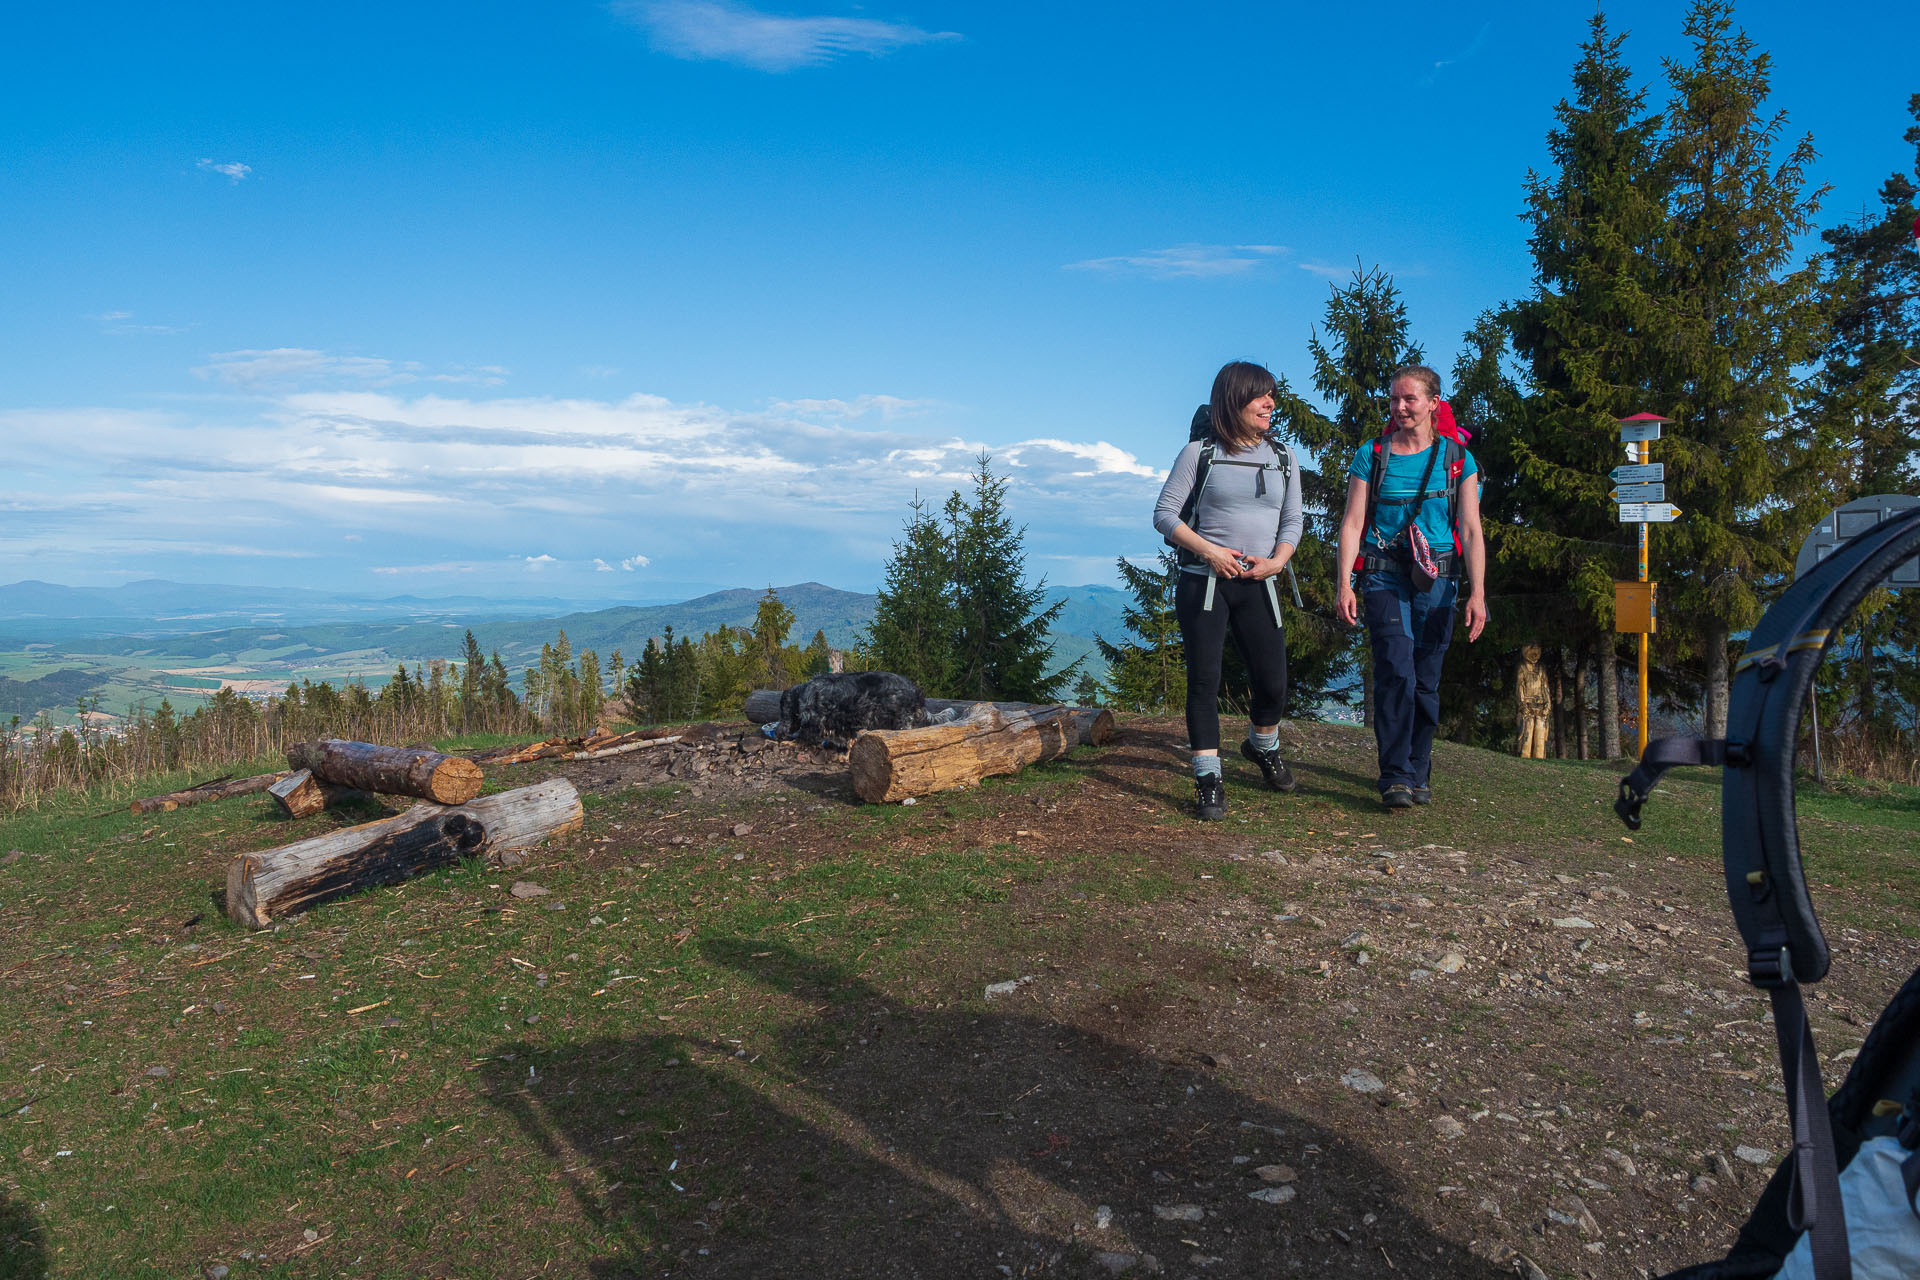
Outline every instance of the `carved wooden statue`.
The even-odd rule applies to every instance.
[[[1523,647],[1522,660],[1516,674],[1516,688],[1518,700],[1518,733],[1517,754],[1524,758],[1546,758],[1549,738],[1549,717],[1551,710],[1551,694],[1548,676],[1540,661],[1542,651],[1536,643]]]

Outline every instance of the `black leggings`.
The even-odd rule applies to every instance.
[[[1175,611],[1183,642],[1187,669],[1186,721],[1191,748],[1196,752],[1220,748],[1218,702],[1225,637],[1230,629],[1247,667],[1252,690],[1251,720],[1257,725],[1275,724],[1282,718],[1287,688],[1286,638],[1273,610],[1278,590],[1270,595],[1269,581],[1215,578],[1212,610],[1203,609],[1209,578],[1202,574],[1181,572],[1176,588]]]

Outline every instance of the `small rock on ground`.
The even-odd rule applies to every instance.
[[[1771,1152],[1746,1145],[1737,1145],[1733,1153],[1736,1158],[1748,1163],[1760,1166],[1770,1165],[1776,1162]]]
[[[1249,1198],[1269,1204],[1283,1204],[1295,1198],[1297,1192],[1290,1184],[1280,1186],[1268,1187],[1249,1193]]]
[[[1257,1167],[1253,1170],[1254,1174],[1264,1182],[1274,1184],[1291,1183],[1297,1178],[1296,1171],[1290,1166],[1283,1164],[1270,1164]]]
[[[1466,1131],[1464,1125],[1453,1116],[1443,1115],[1432,1120],[1432,1127],[1437,1136],[1446,1139],[1453,1139],[1463,1136]]]
[[[1153,1210],[1156,1217],[1165,1221],[1175,1221],[1196,1222],[1204,1220],[1205,1213],[1202,1206],[1195,1204],[1156,1205]]]
[[[1381,1091],[1385,1088],[1384,1083],[1375,1075],[1364,1070],[1352,1069],[1342,1073],[1341,1083],[1359,1093],[1368,1094]]]
[[[529,899],[546,895],[550,892],[547,888],[531,882],[523,881],[516,881],[510,888],[511,896],[522,899]]]

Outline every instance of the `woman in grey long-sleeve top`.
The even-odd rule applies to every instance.
[[[1187,662],[1186,717],[1195,783],[1195,814],[1204,821],[1224,818],[1226,803],[1219,745],[1218,695],[1225,638],[1230,630],[1245,660],[1252,688],[1251,727],[1240,753],[1259,767],[1269,788],[1290,793],[1296,785],[1278,750],[1278,726],[1286,699],[1286,655],[1282,613],[1274,579],[1292,558],[1304,524],[1297,458],[1271,429],[1276,381],[1264,366],[1232,361],[1215,377],[1209,409],[1213,430],[1209,440],[1189,442],[1177,458],[1156,505],[1154,526],[1177,550],[1181,571],[1174,602]],[[1200,478],[1203,451],[1211,445],[1211,461]]]

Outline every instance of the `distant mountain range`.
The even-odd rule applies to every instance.
[[[375,600],[310,591],[185,585],[154,581],[108,590],[77,589],[30,581],[0,587],[0,714],[70,713],[77,696],[100,696],[104,709],[117,712],[167,696],[180,706],[192,706],[226,681],[259,693],[296,679],[362,678],[377,687],[396,665],[460,659],[469,628],[485,653],[497,653],[516,676],[564,629],[574,651],[595,649],[605,662],[616,649],[631,664],[649,640],[668,631],[695,638],[723,626],[750,627],[765,591],[733,587],[670,603],[624,603],[597,610],[558,600],[397,597]],[[1121,638],[1127,594],[1104,585],[1047,589],[1045,604],[1063,603],[1053,633],[1055,670],[1082,658],[1095,676],[1105,673],[1093,637]],[[775,589],[795,617],[789,640],[803,646],[819,631],[838,649],[855,645],[873,616],[876,597],[808,582]]]
[[[588,601],[536,596],[503,599],[477,596],[420,597],[408,594],[376,597],[292,587],[260,587],[180,583],[151,578],[111,588],[81,588],[30,580],[0,586],[0,638],[43,642],[89,635],[181,633],[244,625],[306,625],[330,622],[452,618],[469,619],[549,616],[618,604],[664,604],[716,589],[712,584],[651,584],[644,599],[612,596]]]
[[[663,636],[670,626],[676,635],[699,636],[722,626],[751,626],[765,591],[734,587],[676,603],[576,611],[533,618],[438,618],[432,621],[362,621],[301,626],[218,628],[174,635],[137,634],[103,638],[86,646],[89,653],[202,661],[236,661],[267,650],[284,660],[375,648],[409,661],[459,657],[469,628],[484,652],[498,651],[514,669],[537,659],[541,648],[564,629],[574,650],[593,649],[605,657],[618,648],[629,660],[641,652],[649,638]],[[836,648],[852,646],[872,618],[876,597],[808,582],[774,589],[796,618],[789,640],[803,645],[819,630]],[[1049,589],[1045,603],[1067,602],[1056,625],[1057,657],[1064,663],[1094,650],[1092,635],[1118,636],[1124,628],[1119,614],[1128,596],[1104,585]]]

